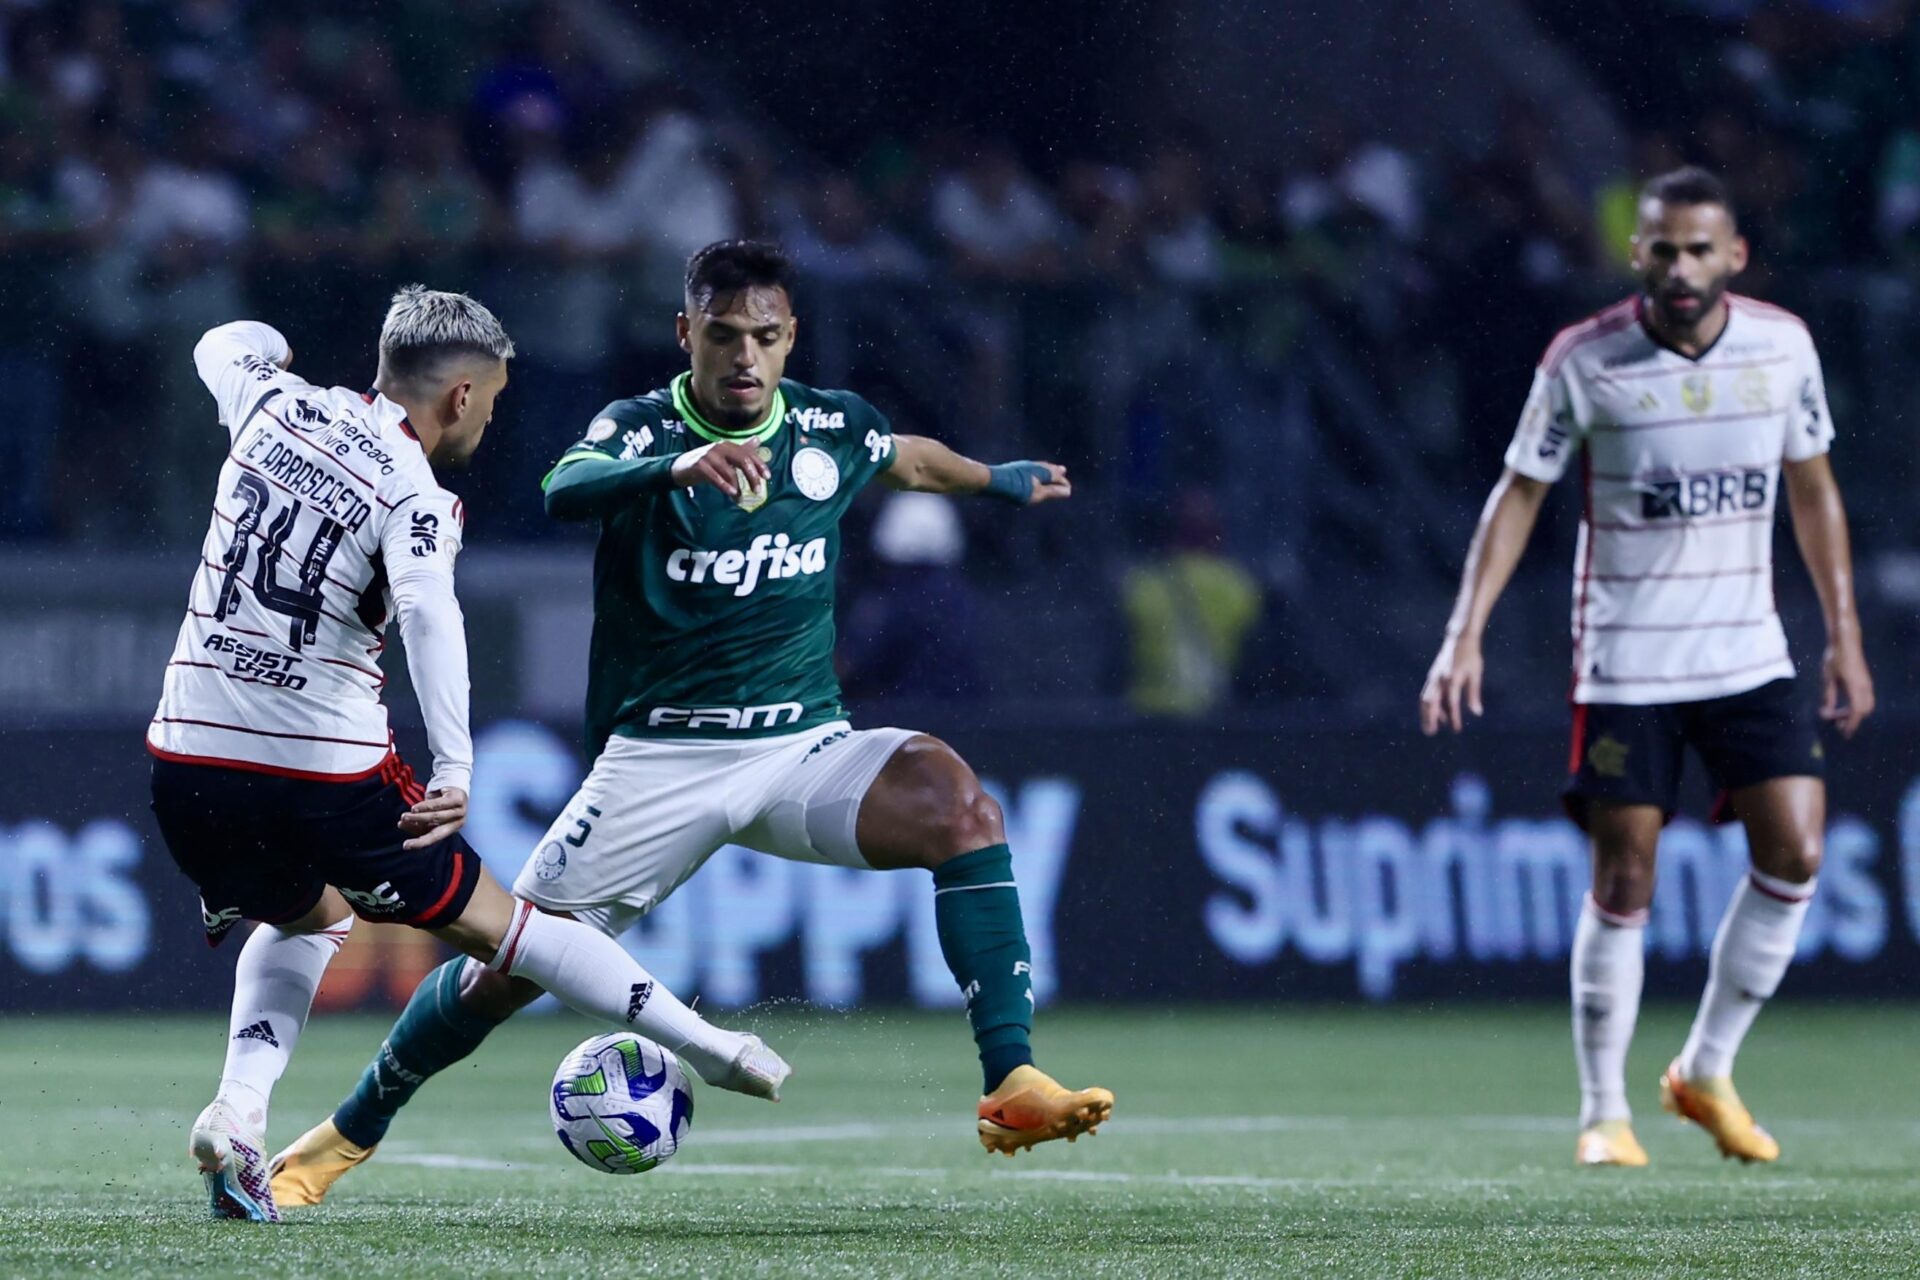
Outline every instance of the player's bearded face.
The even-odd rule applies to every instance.
[[[1647,297],[1663,327],[1689,330],[1714,313],[1733,279],[1747,264],[1747,246],[1725,207],[1715,204],[1668,205],[1655,200],[1643,204],[1633,247],[1633,263]]]
[[[682,348],[691,356],[693,393],[697,404],[717,425],[740,430],[760,423],[781,380],[798,328],[784,289],[756,287],[728,295],[716,295],[679,317],[678,328]]]
[[[454,420],[442,433],[430,459],[434,466],[463,470],[471,461],[492,418],[497,399],[508,380],[506,361],[497,361],[467,382],[456,384],[448,393]]]

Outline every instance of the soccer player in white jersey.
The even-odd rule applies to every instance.
[[[216,1097],[193,1124],[189,1148],[208,1186],[213,1216],[278,1221],[263,1145],[270,1092],[290,1059],[326,965],[345,940],[355,915],[421,927],[499,972],[533,980],[581,1012],[663,1041],[712,1084],[775,1100],[788,1067],[755,1037],[720,1030],[689,1011],[605,934],[507,895],[461,837],[471,770],[465,630],[452,579],[463,519],[459,501],[437,484],[434,468],[465,465],[489,423],[514,348],[495,317],[470,297],[413,287],[396,294],[381,334],[378,376],[369,392],[317,387],[291,374],[286,339],[261,322],[230,323],[204,335],[193,355],[230,439],[183,624],[146,743],[153,759],[153,807],[172,858],[198,886],[210,945],[243,919],[260,921],[239,953],[227,1053]],[[399,620],[435,763],[424,790],[392,749],[377,662],[389,613]]]
[[[1828,638],[1819,716],[1850,738],[1875,705],[1855,607],[1846,514],[1827,456],[1833,432],[1817,354],[1805,324],[1786,311],[1727,291],[1749,257],[1723,183],[1691,167],[1652,180],[1642,192],[1632,255],[1641,293],[1559,334],[1542,360],[1516,434],[1469,549],[1458,599],[1421,696],[1421,722],[1428,735],[1482,713],[1483,631],[1534,526],[1544,495],[1580,450],[1584,505],[1573,598],[1573,743],[1566,805],[1592,839],[1593,881],[1576,926],[1572,958],[1573,1029],[1582,1100],[1575,1159],[1585,1165],[1645,1165],[1648,1157],[1632,1133],[1623,1068],[1638,1009],[1658,837],[1676,804],[1683,749],[1694,749],[1722,794],[1715,817],[1745,824],[1753,866],[1728,905],[1713,945],[1707,987],[1686,1044],[1659,1081],[1663,1106],[1708,1131],[1724,1155],[1771,1162],[1780,1148],[1741,1103],[1730,1078],[1735,1056],[1762,1004],[1773,995],[1793,954],[1821,861],[1825,812],[1824,753],[1811,705],[1800,698],[1773,596],[1771,542],[1782,478],[1798,546],[1822,604]]]

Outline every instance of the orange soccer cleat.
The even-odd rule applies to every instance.
[[[1780,1157],[1780,1145],[1766,1130],[1758,1125],[1740,1099],[1729,1077],[1682,1079],[1677,1059],[1662,1076],[1660,1083],[1662,1105],[1665,1110],[1706,1130],[1713,1139],[1724,1157],[1737,1158],[1745,1162],[1773,1162]]]
[[[1579,1136],[1576,1148],[1576,1164],[1583,1167],[1646,1167],[1650,1160],[1633,1132],[1628,1120],[1610,1120],[1597,1123],[1583,1130]]]
[[[1092,1133],[1110,1117],[1115,1097],[1110,1090],[1096,1087],[1076,1091],[1067,1089],[1032,1065],[1018,1066],[998,1087],[979,1101],[977,1129],[984,1149],[1010,1156],[1040,1143],[1065,1137],[1070,1143],[1083,1133]]]
[[[362,1147],[342,1136],[330,1117],[303,1135],[292,1145],[274,1156],[270,1165],[272,1191],[277,1203],[283,1206],[305,1206],[320,1204],[336,1180],[369,1157],[377,1147]]]

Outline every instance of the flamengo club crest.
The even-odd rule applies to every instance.
[[[1696,373],[1684,376],[1681,385],[1681,396],[1683,404],[1694,414],[1701,415],[1707,412],[1712,402],[1712,382],[1710,374]]]
[[[837,464],[827,452],[816,447],[807,447],[796,452],[792,458],[791,473],[794,483],[805,496],[816,501],[825,501],[837,492],[840,478]]]

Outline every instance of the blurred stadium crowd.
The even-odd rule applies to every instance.
[[[1554,329],[1628,289],[1623,251],[1641,178],[1687,160],[1713,165],[1731,178],[1758,255],[1746,288],[1814,315],[1845,432],[1915,378],[1905,356],[1887,374],[1862,334],[1894,342],[1920,277],[1920,33],[1908,3],[1541,0],[1534,15],[1571,54],[1623,88],[1614,104],[1630,148],[1575,166],[1559,142],[1550,97],[1506,102],[1491,136],[1429,155],[1351,130],[1333,103],[1302,122],[1311,150],[1292,167],[1217,148],[1200,125],[1173,120],[1128,148],[1037,154],[1015,134],[975,128],[870,137],[861,148],[811,151],[737,79],[681,74],[685,50],[620,6],[413,1],[272,6],[239,0],[0,2],[0,469],[0,538],[83,548],[188,544],[200,535],[217,440],[186,353],[202,329],[241,315],[271,320],[291,335],[301,372],[330,381],[367,376],[385,292],[408,279],[471,291],[498,310],[521,347],[497,428],[472,478],[475,547],[576,535],[543,519],[534,480],[603,402],[658,385],[677,367],[671,325],[683,258],[708,240],[742,234],[778,238],[803,270],[801,379],[858,388],[910,429],[987,457],[1052,456],[1071,464],[1082,495],[1073,515],[1019,535],[930,505],[873,520],[881,573],[931,570],[941,618],[963,615],[968,586],[1077,569],[1144,638],[1198,615],[1201,627],[1132,660],[1135,703],[1171,712],[1205,709],[1259,661],[1261,620],[1290,605],[1304,625],[1342,584],[1410,582],[1443,593],[1538,356]],[[1844,471],[1868,545],[1908,531],[1904,427],[1877,421],[1880,440]],[[977,678],[956,655],[935,665],[960,694]],[[1245,678],[1279,697],[1270,669]]]

